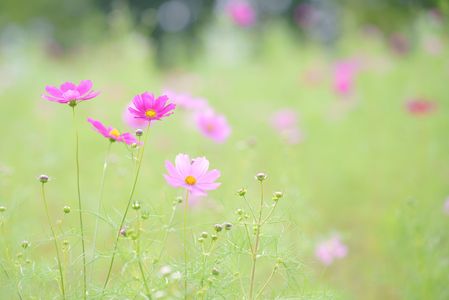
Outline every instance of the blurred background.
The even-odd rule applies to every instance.
[[[178,194],[167,186],[162,177],[165,159],[173,160],[178,152],[208,157],[212,167],[222,170],[222,187],[208,198],[199,200],[194,212],[199,220],[198,229],[223,220],[235,221],[234,211],[243,205],[234,192],[243,186],[253,189],[249,196],[258,197],[253,175],[262,170],[270,175],[269,189],[285,191],[277,218],[285,225],[276,225],[266,236],[267,255],[283,257],[288,268],[274,277],[265,298],[295,299],[449,299],[449,199],[449,50],[449,2],[445,0],[309,0],[171,0],[167,1],[35,0],[27,4],[11,0],[1,0],[0,5],[0,132],[3,137],[0,148],[0,206],[8,207],[1,215],[3,233],[4,267],[8,265],[8,256],[19,265],[20,241],[26,239],[32,241],[31,256],[38,262],[51,245],[45,242],[46,221],[40,203],[36,176],[43,172],[52,177],[50,194],[53,212],[61,221],[61,234],[79,246],[70,228],[76,228],[77,216],[63,216],[63,205],[76,206],[73,183],[73,153],[69,108],[40,99],[45,86],[90,79],[102,96],[80,105],[81,146],[83,191],[89,209],[94,210],[106,143],[82,120],[91,117],[133,133],[134,127],[123,113],[133,96],[146,90],[157,94],[168,93],[179,108],[176,114],[156,126],[138,193],[144,207],[159,216],[154,225],[166,224],[172,199]],[[114,146],[106,194],[111,220],[118,221],[132,172],[127,148]],[[224,119],[231,132],[220,140],[212,139],[197,122],[198,111],[181,105],[184,98],[205,103]],[[41,281],[49,284],[48,274],[35,268],[22,271],[23,294],[31,294]],[[12,284],[2,277],[0,296],[16,295]],[[234,292],[226,294],[239,299],[239,287],[224,281]],[[230,262],[230,273],[239,270],[240,262]],[[260,268],[269,274],[269,263]],[[92,217],[87,226],[95,224]]]

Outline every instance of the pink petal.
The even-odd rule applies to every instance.
[[[49,95],[57,98],[61,98],[62,96],[62,92],[57,88],[53,86],[46,86],[45,90],[47,91]]]
[[[63,83],[60,87],[61,91],[64,92],[68,91],[69,90],[76,90],[77,88],[77,86],[71,82],[67,82]]]
[[[188,155],[184,154],[178,154],[176,157],[175,162],[176,168],[181,176],[184,177],[191,175],[191,161]]]
[[[163,175],[168,184],[170,184],[172,186],[177,188],[178,187],[182,187],[183,185],[183,183],[179,181],[179,179],[174,178],[164,174],[165,175]]]
[[[199,183],[194,186],[201,190],[214,190],[218,188],[221,184],[222,183]]]
[[[173,165],[170,161],[166,161],[165,164],[166,168],[168,172],[171,177],[181,179],[179,180],[184,180],[184,178],[180,175],[178,171]]]
[[[88,100],[94,98],[100,94],[100,92],[96,91],[98,92],[91,91],[93,92],[91,92],[86,95],[81,97],[80,99],[83,100]]]
[[[209,167],[209,161],[204,157],[201,157],[194,159],[193,163],[191,166],[191,170],[192,174],[191,175],[197,178],[199,178],[203,176],[207,171]]]
[[[79,85],[78,84],[77,90],[81,96],[85,95],[86,93],[90,91],[93,85],[92,81],[88,80],[82,80]]]
[[[221,173],[219,170],[215,169],[208,172],[203,176],[197,179],[201,182],[207,183],[211,183],[218,179],[221,175]]]

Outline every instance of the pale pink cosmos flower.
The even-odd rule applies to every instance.
[[[198,111],[207,109],[210,107],[206,99],[194,97],[189,94],[185,93],[178,93],[171,90],[164,90],[163,94],[168,96],[175,105],[176,103],[176,107],[188,111]]]
[[[212,140],[217,143],[224,143],[229,137],[232,131],[227,119],[224,115],[220,115],[216,113],[212,110],[208,110],[201,112],[196,115],[196,124],[200,132],[206,137]]]
[[[116,142],[114,141],[125,143],[125,144],[130,145],[134,143],[137,143],[137,139],[132,134],[128,133],[120,133],[116,128],[112,127],[106,127],[104,124],[99,121],[89,118],[88,117],[88,122],[92,124],[92,125],[95,130],[106,138],[107,138],[112,142]]]
[[[435,102],[422,98],[416,98],[407,101],[405,107],[408,112],[413,115],[418,116],[424,116],[434,112],[437,108],[437,106]]]
[[[333,83],[333,87],[336,93],[343,96],[347,96],[353,92],[354,86],[355,77],[359,69],[358,63],[352,60],[348,60],[346,61],[341,61],[336,63],[335,65]]]
[[[168,174],[164,174],[164,178],[166,179],[167,183],[176,188],[183,188],[190,192],[191,194],[196,196],[207,195],[207,191],[214,190],[218,188],[221,184],[215,182],[221,175],[220,171],[216,170],[216,169],[209,171],[209,161],[204,157],[199,157],[191,160],[187,154],[177,154],[175,161],[175,167],[170,161],[166,161],[165,164]]]
[[[232,19],[235,24],[242,27],[249,27],[255,24],[256,20],[256,14],[255,10],[252,5],[248,2],[244,0],[231,0],[228,4],[226,10],[229,15]]]
[[[300,143],[303,139],[303,135],[299,128],[299,124],[297,112],[291,109],[287,108],[278,111],[273,114],[270,119],[270,122],[272,126],[284,140],[288,143],[293,145]]]
[[[45,91],[46,89],[47,94],[42,94],[42,98],[51,101],[61,103],[66,103],[75,104],[78,102],[92,99],[98,96],[99,92],[91,91],[93,83],[89,80],[83,80],[77,85],[71,82],[66,82],[61,84],[59,88],[52,86],[46,86]]]
[[[320,243],[317,247],[315,253],[316,258],[322,263],[327,266],[331,265],[335,260],[341,259],[347,256],[348,251],[347,247],[341,240],[338,236],[334,236],[328,240]]]
[[[129,110],[128,107],[130,107],[132,105],[132,101],[125,109],[123,112],[122,118],[125,124],[129,126],[130,128],[139,129],[146,128],[148,125],[148,121],[144,119],[136,118],[134,116]]]
[[[449,215],[449,196],[444,203],[443,210],[445,214]]]
[[[145,120],[150,122],[156,120],[160,120],[165,117],[170,116],[174,111],[176,105],[172,103],[167,104],[169,99],[167,96],[163,95],[157,98],[154,97],[154,95],[147,92],[137,95],[133,99],[132,104],[128,108],[129,112],[134,116],[134,118]]]

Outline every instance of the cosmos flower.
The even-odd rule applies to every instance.
[[[69,103],[72,105],[76,105],[78,102],[92,99],[98,96],[99,92],[91,91],[93,83],[89,80],[82,80],[79,85],[77,85],[71,82],[66,82],[62,84],[59,88],[52,86],[46,86],[46,90],[47,94],[43,94],[42,97],[47,100],[60,103]]]
[[[422,98],[416,98],[410,100],[406,102],[406,110],[411,114],[417,116],[422,116],[427,115],[435,111],[437,107],[436,103],[432,101]]]
[[[252,5],[248,2],[244,0],[231,0],[227,6],[226,10],[229,15],[232,19],[235,24],[242,27],[249,27],[256,23],[256,14],[255,10]]]
[[[177,154],[175,161],[175,167],[170,161],[166,161],[165,164],[168,174],[164,175],[167,183],[176,188],[183,188],[189,191],[193,195],[198,196],[203,195],[207,195],[207,191],[214,190],[218,188],[221,184],[215,182],[221,175],[220,171],[216,170],[216,169],[209,171],[209,161],[204,157],[199,157],[191,160],[187,154]]]
[[[227,140],[230,135],[232,130],[225,116],[216,114],[213,110],[207,110],[199,113],[196,117],[196,124],[200,132],[206,137],[211,139],[217,143],[223,143]]]
[[[88,117],[88,122],[92,124],[92,125],[95,130],[106,138],[108,138],[111,142],[115,142],[115,141],[124,143],[128,145],[130,145],[137,142],[136,138],[132,134],[128,133],[121,133],[115,128],[111,127],[107,127],[104,125],[99,121],[89,118]]]
[[[315,253],[316,258],[322,263],[327,266],[331,265],[335,260],[343,258],[347,256],[348,250],[346,245],[342,243],[342,242],[338,236],[335,236],[330,239],[326,241],[320,243],[317,247]]]
[[[164,90],[163,94],[169,97],[174,104],[176,104],[176,107],[188,111],[198,111],[208,109],[209,107],[208,101],[202,98],[197,98],[185,93],[177,93],[173,91],[169,90]]]
[[[159,120],[172,114],[173,114],[176,105],[171,103],[167,104],[169,99],[167,96],[163,95],[157,98],[154,97],[154,95],[147,92],[137,95],[133,99],[132,104],[128,108],[129,112],[136,118],[149,121]]]
[[[347,61],[341,61],[336,63],[334,71],[333,86],[335,92],[339,94],[344,96],[348,95],[353,91],[355,78],[359,68],[357,63],[351,59]]]

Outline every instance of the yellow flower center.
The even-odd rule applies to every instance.
[[[116,129],[115,128],[113,129],[109,132],[109,135],[113,136],[117,138],[120,136],[120,132]]]
[[[185,182],[189,185],[194,185],[197,181],[195,177],[191,176],[188,176],[185,178]]]
[[[156,116],[158,114],[152,109],[150,109],[146,111],[145,114],[147,117],[152,118]]]

